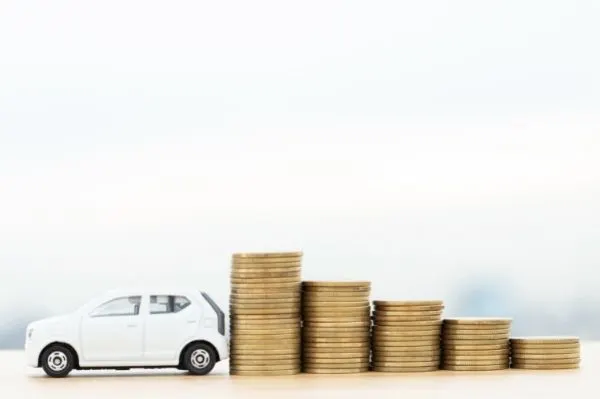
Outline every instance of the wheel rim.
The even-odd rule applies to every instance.
[[[60,372],[64,370],[68,365],[68,361],[67,357],[65,353],[60,351],[54,351],[48,356],[47,360],[47,364],[50,369],[55,372]]]
[[[193,351],[191,355],[191,363],[194,368],[200,369],[204,368],[209,365],[210,361],[210,354],[204,349],[198,349],[194,351]]]

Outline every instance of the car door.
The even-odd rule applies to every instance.
[[[145,347],[144,356],[145,360],[160,364],[178,364],[180,348],[194,338],[200,325],[201,313],[201,308],[194,302],[192,298],[185,295],[155,293],[149,296],[149,305],[147,309],[145,332]]]
[[[90,312],[82,316],[80,329],[81,355],[85,362],[113,362],[117,363],[130,362],[134,363],[143,359],[143,319],[141,315],[142,295],[133,295],[115,297],[98,306]]]

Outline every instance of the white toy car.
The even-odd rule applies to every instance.
[[[92,300],[71,314],[39,320],[29,324],[26,331],[25,348],[28,366],[42,367],[47,375],[53,377],[65,377],[74,369],[102,369],[159,368],[174,367],[198,375],[208,374],[217,362],[229,358],[229,350],[225,314],[205,292],[193,289],[123,289],[111,291]]]

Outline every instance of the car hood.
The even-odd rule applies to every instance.
[[[61,315],[57,316],[54,316],[41,319],[32,322],[28,325],[28,329],[31,328],[36,328],[45,327],[49,326],[62,324],[66,323],[70,319],[69,315]]]

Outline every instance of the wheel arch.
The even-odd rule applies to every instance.
[[[44,353],[49,347],[54,346],[61,346],[69,350],[73,354],[74,360],[74,368],[79,368],[79,357],[77,352],[73,346],[68,343],[60,341],[53,341],[43,347],[38,356],[38,367],[41,367],[42,363],[42,357]]]
[[[217,349],[214,344],[209,341],[201,339],[197,339],[199,340],[194,340],[186,344],[181,350],[179,356],[179,361],[177,365],[182,366],[184,362],[184,356],[189,347],[195,344],[199,344],[200,343],[205,344],[211,347],[214,352],[216,356],[216,362],[217,362],[221,361],[219,352]]]

